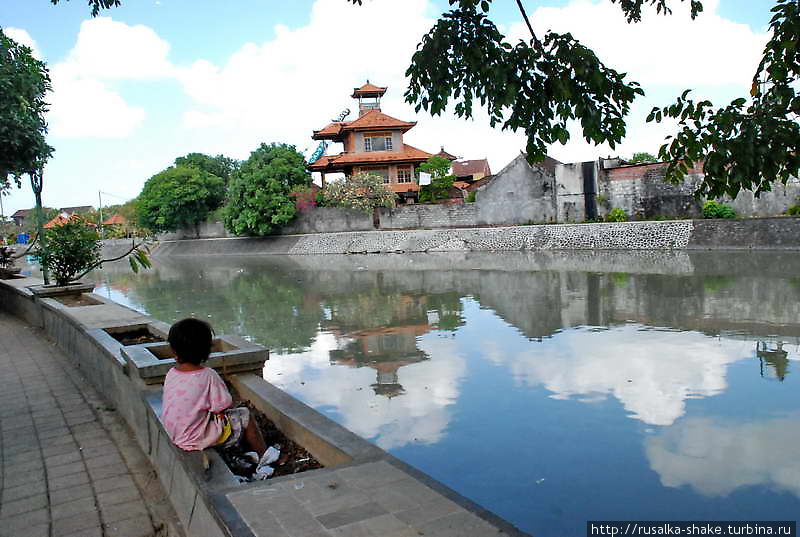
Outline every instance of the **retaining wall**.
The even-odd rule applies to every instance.
[[[154,255],[204,255],[335,254],[413,252],[541,250],[667,250],[702,249],[800,249],[800,217],[774,217],[770,218],[727,220],[692,220],[587,224],[566,224],[485,228],[339,233],[189,241],[166,241],[160,244]]]

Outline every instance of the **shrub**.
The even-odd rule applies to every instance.
[[[360,172],[346,177],[342,180],[328,184],[323,191],[326,206],[360,210],[370,214],[375,207],[394,207],[396,195],[384,185],[382,176]]]
[[[800,216],[800,205],[792,205],[786,210],[786,214],[790,216]]]
[[[623,222],[628,221],[629,218],[627,214],[623,209],[619,208],[614,208],[606,215],[605,220],[607,222]]]
[[[709,219],[732,218],[736,218],[736,213],[731,207],[725,204],[719,203],[713,200],[709,200],[704,203],[702,211],[703,218]]]
[[[472,191],[468,193],[466,200],[466,202],[472,203],[476,201],[476,192],[474,191]]]
[[[74,280],[86,270],[100,262],[100,251],[101,247],[99,235],[80,218],[73,218],[64,224],[45,230],[46,247],[37,249],[34,255],[38,262],[51,273],[57,285],[62,286]]]

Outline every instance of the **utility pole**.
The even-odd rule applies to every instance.
[[[104,229],[102,224],[103,220],[102,211],[102,204],[101,191],[98,191],[99,207],[99,220],[98,224],[100,228],[101,239],[102,238],[104,238]]]

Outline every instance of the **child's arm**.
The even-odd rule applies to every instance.
[[[211,377],[210,393],[210,406],[209,411],[213,413],[219,413],[231,407],[233,403],[232,397],[223,380],[215,372]]]

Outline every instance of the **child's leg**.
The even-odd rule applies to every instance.
[[[267,447],[263,437],[254,419],[251,418],[244,432],[245,440],[250,448],[250,449],[256,451],[261,457],[267,449]]]

